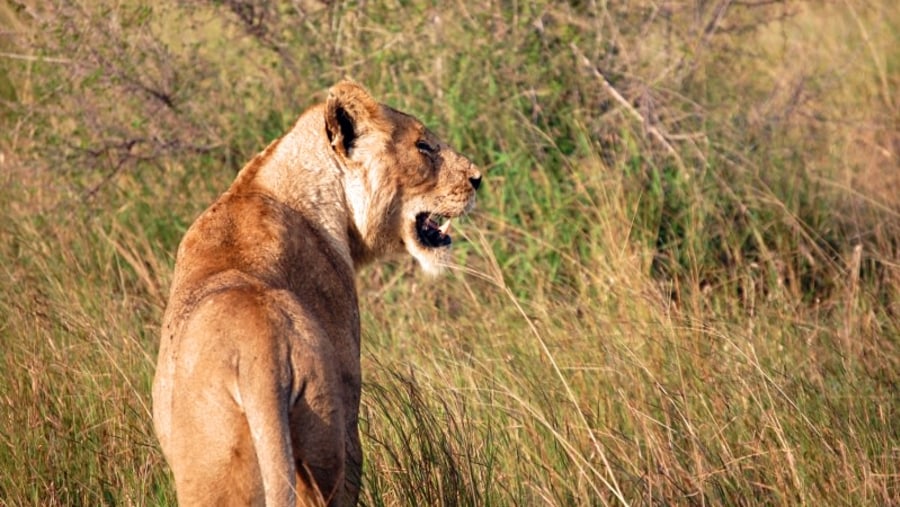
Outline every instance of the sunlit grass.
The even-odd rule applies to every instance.
[[[416,114],[487,169],[476,213],[455,225],[457,266],[438,280],[422,276],[408,259],[374,266],[359,274],[363,335],[362,433],[365,458],[364,505],[891,505],[900,497],[900,376],[900,208],[897,154],[899,20],[891,2],[746,4],[642,1],[626,9],[600,3],[496,6],[405,4],[298,3],[261,12],[247,26],[228,5],[59,5],[37,18],[16,14],[28,32],[0,43],[0,50],[32,59],[0,57],[18,98],[0,107],[0,500],[3,505],[174,505],[173,484],[152,432],[149,391],[175,248],[190,221],[229,183],[237,169],[338,78],[351,75],[392,105]]]

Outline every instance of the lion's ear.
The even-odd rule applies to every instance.
[[[325,108],[325,124],[328,138],[333,148],[339,155],[349,158],[355,143],[359,137],[367,133],[371,124],[375,122],[380,112],[380,106],[363,87],[351,81],[344,80],[332,87],[327,98]]]

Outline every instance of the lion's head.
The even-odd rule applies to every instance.
[[[364,260],[405,250],[418,260],[425,272],[436,273],[447,265],[452,239],[450,233],[451,219],[466,214],[475,206],[475,193],[481,182],[481,173],[474,164],[444,143],[415,118],[377,102],[359,85],[345,81],[331,88],[324,110],[326,131],[337,160],[344,170],[344,190],[358,237]]]

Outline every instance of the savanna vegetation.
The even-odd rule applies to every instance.
[[[0,19],[0,505],[174,505],[173,484],[152,432],[149,390],[176,245],[193,218],[225,188],[246,160],[285,130],[338,79],[351,76],[394,107],[414,113],[487,170],[477,212],[455,227],[457,268],[443,278],[425,278],[408,259],[370,267],[359,276],[363,321],[364,505],[900,505],[900,11],[893,0],[788,1],[778,0],[349,2],[1,0]]]

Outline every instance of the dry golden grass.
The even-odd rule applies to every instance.
[[[479,210],[460,228],[459,269],[437,281],[420,276],[408,260],[373,267],[360,274],[363,325],[365,505],[892,505],[900,501],[900,163],[900,105],[894,92],[900,83],[900,13],[891,2],[632,2],[626,7],[593,2],[492,4],[297,2],[274,7],[240,3],[0,3],[0,17],[13,15],[19,29],[0,32],[0,71],[16,90],[0,107],[0,498],[3,505],[174,505],[173,487],[150,427],[149,387],[175,247],[188,224],[228,184],[237,169],[340,76],[353,76],[391,104],[414,112],[488,168]]]

